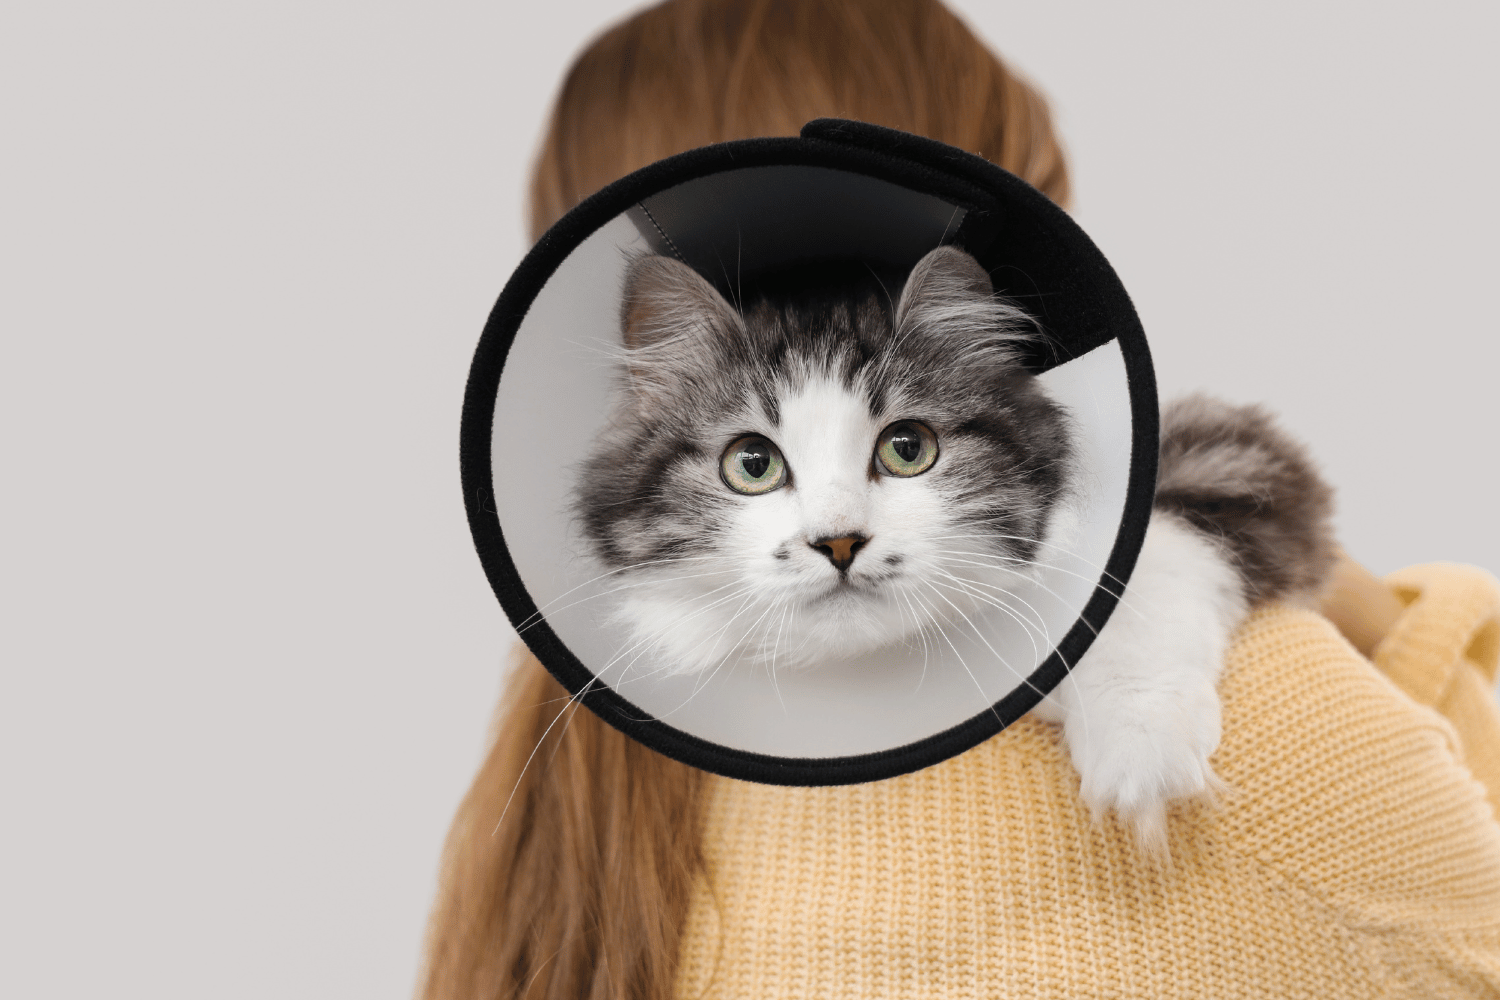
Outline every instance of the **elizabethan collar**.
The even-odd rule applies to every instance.
[[[526,644],[563,685],[609,724],[672,758],[734,778],[789,785],[843,784],[886,778],[923,768],[971,748],[1019,718],[1065,678],[1113,611],[1143,542],[1155,483],[1158,425],[1154,376],[1143,330],[1125,290],[1103,255],[1066,213],[1024,182],[980,158],[931,140],[860,123],[820,118],[795,137],[743,140],[696,149],[642,168],[585,200],[543,235],[512,275],[489,318],[474,357],[465,399],[461,438],[462,476],[471,535],[493,590]],[[583,543],[573,503],[574,478],[610,415],[625,269],[632,254],[651,252],[678,258],[729,295],[752,276],[832,259],[860,261],[884,273],[901,273],[942,243],[964,248],[988,271],[996,289],[1035,316],[1043,333],[1027,349],[1024,361],[1071,417],[1079,467],[1076,525],[1066,549],[1046,550],[1033,592],[1015,595],[1036,619],[1030,628],[1001,613],[984,619],[954,647],[898,646],[861,659],[768,674],[766,669],[719,670],[712,676],[658,676],[621,656],[622,636],[607,614],[613,582]]]

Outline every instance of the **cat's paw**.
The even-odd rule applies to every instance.
[[[1226,787],[1213,771],[1208,759],[1220,742],[1220,704],[1212,684],[1195,684],[1194,689],[1124,698],[1105,712],[1070,712],[1065,731],[1072,759],[1081,779],[1081,795],[1097,822],[1111,811],[1132,831],[1138,844],[1151,855],[1167,855],[1166,808],[1174,800],[1214,797]]]

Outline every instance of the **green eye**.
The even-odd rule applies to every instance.
[[[912,477],[927,471],[934,463],[938,454],[938,446],[936,436],[927,426],[915,421],[901,421],[891,425],[881,432],[877,442],[876,457],[879,465],[887,474],[899,477]]]
[[[736,441],[726,450],[721,461],[721,474],[725,484],[738,493],[753,495],[766,493],[781,487],[786,479],[786,466],[779,449],[767,439],[757,436],[747,436]]]

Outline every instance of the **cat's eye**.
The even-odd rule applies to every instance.
[[[725,452],[721,461],[721,475],[725,484],[738,493],[753,495],[767,493],[783,485],[786,479],[786,466],[779,449],[767,439],[757,436],[748,436],[735,441]]]
[[[877,462],[882,471],[890,475],[900,477],[912,477],[927,471],[934,463],[938,455],[938,443],[935,435],[928,427],[916,421],[901,421],[888,426],[879,436],[875,453]]]

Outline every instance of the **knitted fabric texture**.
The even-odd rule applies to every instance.
[[[676,994],[681,998],[1217,997],[1337,998],[1500,996],[1500,828],[1478,773],[1500,791],[1500,719],[1489,689],[1500,653],[1500,600],[1489,576],[1461,567],[1425,566],[1388,579],[1408,610],[1375,652],[1377,670],[1317,614],[1280,605],[1254,613],[1237,634],[1221,682],[1225,738],[1212,763],[1232,789],[1219,805],[1180,803],[1169,812],[1170,866],[1142,859],[1113,819],[1092,823],[1057,729],[1028,717],[966,754],[915,774],[872,784],[829,788],[784,788],[713,778],[704,823],[707,872],[695,891],[680,955]]]

